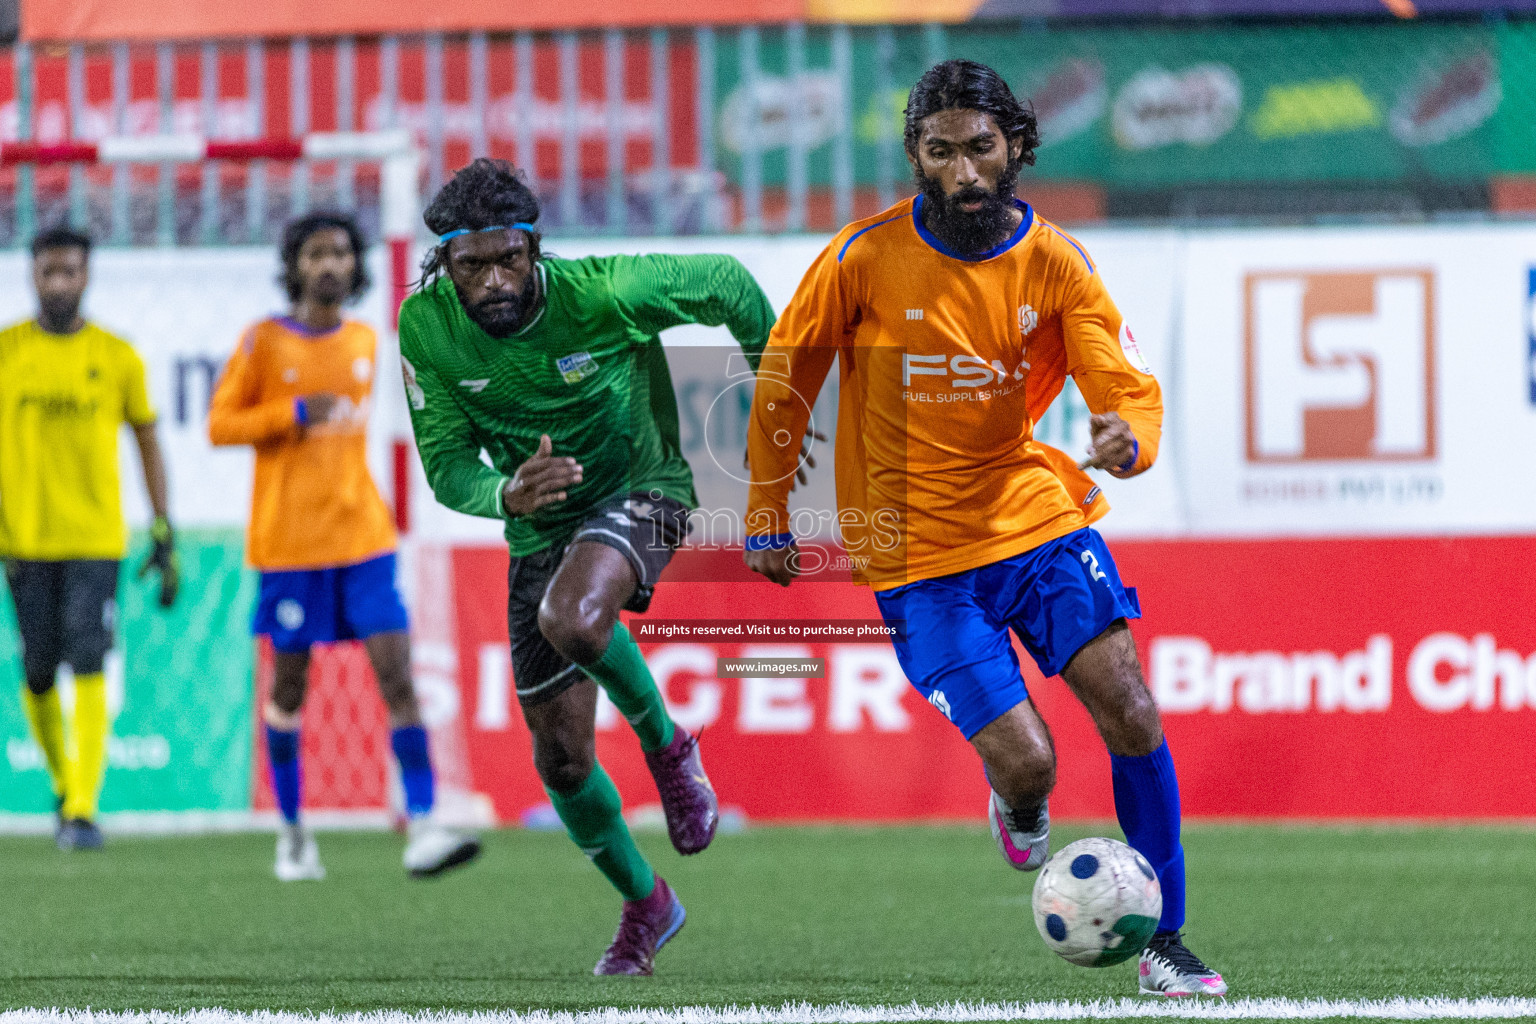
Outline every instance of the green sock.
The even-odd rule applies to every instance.
[[[642,899],[652,894],[655,884],[655,874],[635,845],[622,816],[620,795],[601,764],[595,764],[593,771],[575,793],[560,794],[545,787],[554,807],[572,839],[627,901]]]
[[[607,648],[597,661],[581,666],[582,670],[602,686],[613,703],[625,717],[639,739],[642,750],[648,752],[667,746],[673,739],[675,727],[665,708],[660,692],[631,634],[621,622],[616,622]]]

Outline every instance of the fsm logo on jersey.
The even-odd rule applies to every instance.
[[[1246,456],[1250,463],[1290,464],[1329,461],[1392,461],[1433,459],[1436,455],[1435,330],[1435,273],[1429,268],[1402,268],[1370,271],[1265,271],[1246,274],[1244,318],[1246,417]]]

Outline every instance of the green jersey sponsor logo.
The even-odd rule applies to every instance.
[[[569,384],[575,384],[597,372],[598,367],[595,361],[588,352],[578,352],[559,358],[556,364],[565,382]]]

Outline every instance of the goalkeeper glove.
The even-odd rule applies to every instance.
[[[170,608],[175,600],[179,586],[179,558],[173,546],[173,531],[168,519],[162,516],[156,518],[151,530],[153,546],[151,553],[138,572],[137,578],[141,579],[153,569],[159,572],[160,578],[159,604],[163,608]]]

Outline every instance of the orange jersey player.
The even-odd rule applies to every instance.
[[[290,316],[268,318],[248,328],[225,368],[211,406],[209,428],[214,444],[253,444],[256,455],[251,514],[247,532],[247,557],[253,567],[266,572],[312,569],[361,563],[393,553],[397,545],[392,516],[378,490],[367,464],[367,423],[371,409],[376,337],[371,326],[347,319],[330,330],[314,331]]]
[[[246,554],[261,576],[254,631],[271,639],[275,657],[274,689],[263,712],[274,793],[284,824],[278,836],[275,875],[285,881],[324,878],[315,841],[299,822],[300,791],[299,728],[312,645],[354,639],[364,642],[390,714],[392,747],[399,762],[411,825],[403,862],[413,877],[433,874],[467,861],[479,853],[478,839],[437,825],[430,816],[436,797],[428,745],[411,679],[407,614],[395,587],[395,534],[390,513],[372,479],[366,460],[366,432],[375,372],[376,338],[370,326],[342,318],[343,304],[360,296],[368,285],[361,234],[349,216],[318,212],[289,223],[283,238],[281,280],[293,304],[289,315],[265,320],[248,329],[222,375],[209,410],[209,434],[214,444],[253,444],[257,457]]]
[[[1072,372],[1091,408],[1113,410],[1127,427],[1125,466],[1109,465],[1117,476],[1132,476],[1151,466],[1157,452],[1162,417],[1160,386],[1141,366],[1128,330],[1083,247],[1021,202],[1010,235],[981,259],[962,257],[923,223],[924,195],[845,228],[814,263],[770,341],[759,410],[779,412],[810,406],[774,396],[795,392],[810,401],[841,351],[837,467],[843,541],[859,566],[854,579],[882,591],[916,580],[977,568],[1080,530],[1109,511],[1101,491],[1065,454],[1033,440],[1033,428]],[[748,532],[777,534],[789,481],[778,471],[752,490]],[[800,448],[768,444],[766,432],[754,431],[754,457],[765,466],[792,463]],[[787,379],[772,368],[790,366]]]
[[[1049,732],[1029,698],[1009,634],[1016,634],[1046,676],[1060,674],[1091,713],[1110,751],[1117,813],[1128,840],[1158,876],[1164,900],[1161,919],[1137,936],[1107,935],[1104,963],[1141,953],[1139,990],[1148,995],[1225,994],[1226,984],[1182,944],[1185,880],[1175,768],[1125,620],[1141,615],[1134,589],[1123,587],[1109,550],[1091,525],[1108,505],[1082,467],[1129,478],[1153,465],[1162,419],[1161,393],[1086,251],[1014,196],[1018,173],[1040,142],[1035,117],[992,69],[971,61],[947,61],[926,72],[907,100],[904,140],[920,194],[842,231],[815,262],[773,331],[759,371],[749,431],[750,488],[746,561],[751,568],[786,586],[797,572],[786,504],[811,406],[835,357],[840,374],[836,467],[840,529],[861,581],[872,585],[907,678],[974,744],[992,789],[988,820],[1008,864],[1028,872],[1046,861],[1055,760]],[[1090,456],[1081,464],[1033,439],[1032,428],[1061,389],[1071,373],[1093,414]],[[1059,918],[1047,928],[1055,941],[1067,939],[1067,923]]]

